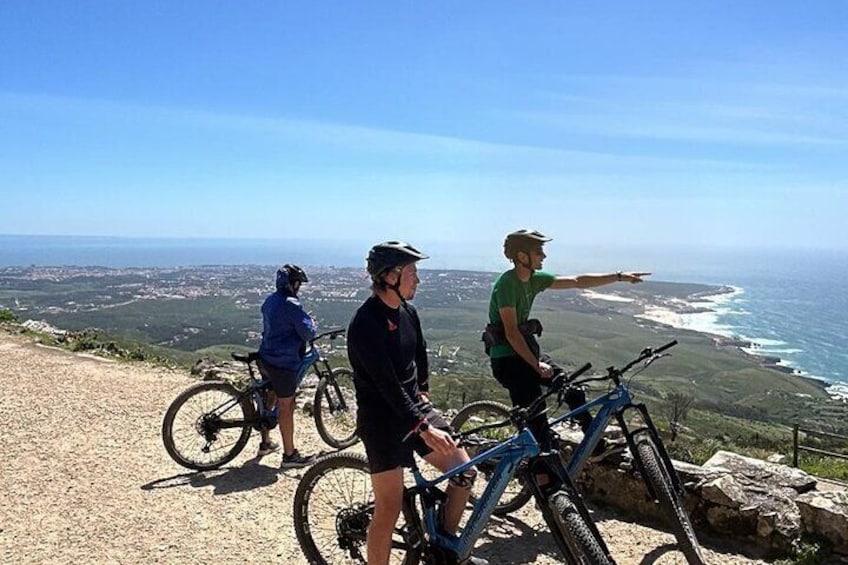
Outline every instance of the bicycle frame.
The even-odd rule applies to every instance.
[[[598,412],[584,435],[583,439],[573,452],[566,465],[567,473],[572,480],[576,479],[603,436],[604,431],[611,420],[615,418],[623,432],[632,453],[636,453],[634,435],[646,430],[653,440],[664,466],[668,469],[674,488],[681,493],[682,486],[671,462],[670,458],[648,413],[644,403],[633,404],[627,385],[621,382],[611,390],[569,412],[549,421],[549,425],[553,426],[598,406]],[[630,409],[638,410],[645,425],[632,430],[628,428],[623,414]],[[640,472],[645,472],[641,467],[641,461],[636,457]],[[649,493],[654,496],[653,488],[648,484]]]
[[[415,524],[417,530],[422,531],[425,527],[431,545],[451,550],[462,559],[468,557],[474,544],[490,519],[496,503],[519,468],[521,461],[538,455],[540,451],[539,446],[529,429],[524,429],[520,433],[476,456],[469,461],[432,480],[425,479],[416,465],[412,469],[416,485],[406,489],[405,496],[411,505],[415,505],[414,496],[422,496],[423,522]],[[449,534],[440,529],[439,516],[436,501],[444,495],[436,486],[480,463],[495,458],[500,458],[493,477],[473,508],[467,522],[459,535]],[[422,517],[415,511],[416,520]]]

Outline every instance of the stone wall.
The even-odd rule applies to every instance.
[[[674,465],[685,488],[684,504],[696,530],[736,539],[764,550],[784,553],[805,531],[829,539],[837,553],[848,554],[848,489],[819,479],[795,468],[750,458],[721,450],[701,467],[675,461]],[[581,489],[588,498],[619,509],[632,516],[661,523],[663,519],[656,504],[651,500],[628,451],[617,457],[611,457],[598,464],[587,466],[580,478]]]

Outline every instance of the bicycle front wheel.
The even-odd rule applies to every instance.
[[[697,537],[687,514],[665,466],[662,461],[651,437],[645,434],[641,434],[634,438],[638,457],[644,470],[645,480],[649,482],[658,500],[659,505],[669,524],[681,550],[690,565],[701,565],[705,563]]]
[[[567,492],[561,490],[551,495],[548,501],[548,507],[553,523],[549,526],[556,528],[557,532],[552,532],[563,554],[569,562],[581,565],[613,565],[614,562],[604,549],[604,544],[597,536],[594,529],[587,522]]]
[[[484,425],[502,421],[509,417],[509,408],[502,403],[487,400],[470,403],[460,410],[450,423],[457,433]],[[504,516],[516,511],[525,505],[532,498],[532,493],[523,480],[524,473],[520,469],[508,485],[493,511],[493,515]],[[460,444],[472,458],[490,448],[516,434],[518,430],[512,425],[480,432],[463,439]],[[483,492],[488,482],[493,477],[498,460],[489,460],[478,465],[478,470],[484,480],[478,480],[471,491],[470,500],[474,503]]]
[[[374,501],[367,461],[362,454],[335,453],[318,460],[304,475],[295,491],[293,516],[297,539],[308,562],[313,565],[358,564],[365,563],[367,531],[373,515]],[[418,565],[420,558],[420,546],[410,541],[415,535],[409,524],[412,510],[405,503],[402,516],[395,528],[392,540],[392,549],[389,562],[394,565]]]
[[[317,387],[313,405],[313,411],[317,430],[322,439],[329,445],[338,449],[343,449],[356,443],[358,439],[356,432],[356,411],[357,407],[352,373],[350,369],[340,367],[332,370],[332,375],[321,378]]]
[[[228,383],[220,381],[210,381],[194,385],[182,392],[170,405],[165,415],[162,426],[162,437],[165,448],[171,458],[183,467],[200,471],[218,468],[235,458],[242,450],[248,441],[251,431],[250,423],[255,417],[255,409],[249,397]]]

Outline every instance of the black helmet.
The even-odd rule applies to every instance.
[[[286,290],[293,291],[292,286],[297,282],[303,283],[308,282],[308,278],[306,272],[298,266],[291,264],[286,264],[278,269],[276,275],[276,286],[277,290]]]
[[[521,229],[508,234],[504,241],[504,254],[508,259],[514,260],[518,252],[523,252],[528,253],[539,248],[546,242],[552,241],[552,239],[546,236],[539,231],[526,229]]]
[[[398,267],[402,267],[420,260],[429,258],[424,254],[409,244],[401,241],[387,241],[371,247],[367,259],[367,271],[373,280],[376,280],[385,272]]]

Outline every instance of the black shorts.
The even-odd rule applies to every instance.
[[[374,474],[394,469],[400,467],[411,467],[414,461],[413,451],[423,457],[432,451],[419,436],[413,436],[404,441],[404,437],[410,430],[398,429],[397,425],[380,417],[372,417],[361,405],[357,414],[357,432],[365,447],[370,473]],[[444,419],[439,411],[431,406],[423,412],[430,426],[452,434],[452,428]]]
[[[508,390],[513,406],[528,407],[542,392],[543,387],[541,378],[537,372],[518,355],[491,359],[492,372],[497,381]],[[547,420],[547,415],[543,414],[530,420],[528,425],[544,452],[551,448],[551,435]],[[572,411],[586,403],[586,394],[581,388],[567,388],[563,399]],[[592,415],[587,411],[577,415],[575,419],[583,431],[587,430],[592,421]],[[541,361],[553,365],[551,359],[546,355],[542,355]],[[544,403],[541,409],[546,409]]]
[[[516,406],[527,407],[542,394],[542,379],[536,371],[517,354],[505,357],[491,358],[492,375],[504,387],[508,390],[512,404]],[[528,426],[544,452],[551,448],[551,436],[544,405],[539,409],[543,412],[530,420]]]
[[[288,398],[294,396],[297,388],[300,384],[297,378],[297,371],[291,371],[277,367],[259,360],[257,363],[260,373],[264,378],[269,380],[274,391],[279,398]]]

